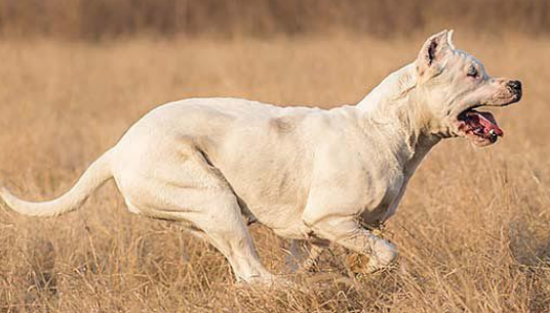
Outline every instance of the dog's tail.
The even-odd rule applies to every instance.
[[[22,200],[13,195],[6,188],[0,187],[0,197],[10,208],[19,213],[30,216],[56,216],[78,209],[91,194],[95,190],[112,177],[110,162],[112,150],[109,150],[93,163],[84,173],[75,185],[68,192],[56,199],[44,202],[30,202]]]

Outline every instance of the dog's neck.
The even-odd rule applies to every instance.
[[[439,142],[441,138],[431,133],[430,127],[431,115],[426,111],[425,98],[417,86],[415,65],[412,63],[389,75],[356,106],[361,112],[363,120],[380,129],[387,139],[387,143],[394,154],[404,168],[412,166],[413,172],[418,164],[435,144]]]

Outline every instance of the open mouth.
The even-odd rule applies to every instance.
[[[495,143],[499,137],[503,137],[504,133],[499,127],[493,115],[488,112],[480,112],[470,108],[459,114],[457,118],[459,123],[458,125],[458,129],[461,134],[477,145],[484,146]]]

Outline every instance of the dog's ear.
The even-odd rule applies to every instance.
[[[452,40],[453,31],[445,30],[441,32],[431,36],[423,45],[420,51],[417,59],[416,64],[419,75],[422,76],[429,69],[434,67],[434,65],[438,63],[445,57],[446,53],[455,49]]]

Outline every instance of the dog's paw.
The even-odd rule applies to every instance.
[[[372,254],[368,255],[360,253],[350,253],[346,258],[345,262],[347,267],[352,273],[361,275],[370,274],[384,269],[389,267],[397,260],[398,254],[397,248],[391,243],[385,240],[381,239],[373,246]]]
[[[368,255],[353,252],[353,253],[348,254],[345,259],[345,265],[348,270],[355,275],[368,274],[367,267],[368,264],[370,259]]]

